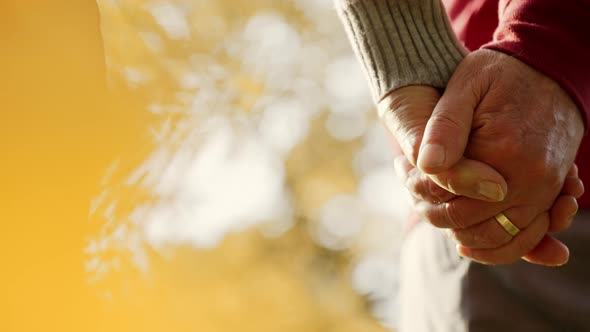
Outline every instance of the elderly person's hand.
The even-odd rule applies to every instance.
[[[456,196],[452,193],[481,200],[494,201],[502,201],[506,192],[506,183],[500,174],[484,163],[468,159],[459,155],[460,160],[446,170],[427,176],[413,167],[417,162],[419,150],[426,124],[432,116],[434,107],[440,98],[437,90],[426,86],[409,86],[390,93],[379,105],[380,115],[386,126],[399,142],[408,161],[398,161],[406,171],[407,186],[416,198],[424,200],[421,205],[417,200],[418,205],[426,216],[444,211],[453,210],[452,206],[464,204],[465,198],[453,203],[448,202]],[[459,242],[472,248],[496,249],[486,252],[491,256],[497,251],[501,253],[488,260],[480,258],[480,261],[488,263],[503,263],[515,260],[521,256],[534,263],[553,265],[564,263],[567,259],[567,249],[551,237],[542,237],[543,241],[527,245],[523,244],[517,254],[506,255],[504,246],[512,238],[494,221],[479,227],[456,228],[453,232]],[[561,231],[568,227],[577,210],[576,198],[583,194],[583,186],[577,176],[577,169],[571,168],[567,180],[563,183],[561,194],[545,211],[550,211],[551,222],[548,230],[552,232]],[[450,143],[464,135],[464,145],[472,126],[466,124],[464,128],[454,133],[447,128],[439,134],[456,151],[457,144]],[[562,97],[564,103],[572,108],[571,101],[554,82],[547,82],[559,91],[557,97]],[[446,225],[439,216],[434,222],[443,227],[451,227],[452,216]],[[455,89],[465,94],[462,85],[455,85]],[[537,75],[542,76],[523,64],[517,63]],[[570,127],[577,136],[581,128]],[[492,226],[492,232],[485,232],[485,226]],[[439,113],[444,104],[444,99],[437,109]],[[578,148],[575,140],[572,148]],[[436,117],[446,117],[440,113]],[[541,231],[537,236],[546,234]],[[507,57],[498,53],[498,57]],[[574,113],[577,120],[577,109]],[[551,106],[551,110],[559,106]],[[514,166],[520,165],[518,160]],[[488,142],[493,146],[495,142]],[[456,72],[454,80],[458,77]],[[463,254],[467,251],[464,247]],[[551,81],[544,77],[545,81]],[[500,150],[493,152],[497,154]]]
[[[427,86],[408,86],[392,91],[379,104],[379,115],[383,123],[394,137],[406,157],[412,165],[416,165],[419,149],[426,126],[440,97],[439,92],[434,88]],[[444,184],[440,191],[450,195],[452,193],[486,201],[503,201],[507,188],[506,181],[497,171],[483,162],[463,158],[447,171],[431,175],[436,182]]]
[[[557,83],[516,59],[495,51],[481,50],[470,54],[459,66],[451,79],[445,92],[428,121],[421,143],[417,166],[433,180],[448,190],[448,183],[438,181],[437,177],[450,171],[467,158],[483,162],[499,172],[507,181],[507,195],[501,202],[488,202],[466,197],[458,197],[440,204],[426,201],[417,204],[419,210],[431,224],[441,228],[449,228],[460,245],[461,254],[480,262],[492,264],[512,263],[523,256],[531,262],[548,265],[559,265],[568,261],[568,249],[546,234],[550,229],[550,211],[553,204],[562,205],[557,198],[572,166],[583,134],[583,122],[577,107]],[[494,217],[502,212],[521,231],[513,238]]]
[[[409,162],[405,155],[401,155],[396,158],[395,163],[396,172],[413,198],[414,204],[418,205],[422,202],[427,202],[433,204],[441,204],[449,202],[458,196],[442,188],[432,180],[430,175],[425,174]],[[584,187],[582,182],[578,175],[578,169],[574,164],[568,173],[560,194],[554,202],[552,207],[549,213],[551,222],[549,226],[549,232],[560,232],[567,229],[571,226],[572,218],[578,211],[578,207],[576,199],[581,197],[584,193]],[[538,263],[544,263],[547,259],[547,264],[551,265],[550,262],[554,259],[555,253],[551,252],[553,246],[562,246],[551,238],[546,238],[540,245],[522,257],[523,259]],[[475,246],[483,246],[494,247],[494,239],[489,234],[485,234],[472,243]],[[449,229],[449,233],[454,237],[454,231]],[[474,237],[480,235],[474,233]]]

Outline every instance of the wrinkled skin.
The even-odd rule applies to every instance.
[[[416,205],[426,202],[434,205],[449,202],[458,196],[443,189],[430,179],[429,175],[425,174],[415,167],[402,155],[396,159],[396,171],[413,197]],[[573,217],[577,213],[578,207],[576,199],[581,197],[584,192],[584,187],[577,174],[577,169],[574,164],[566,178],[560,194],[554,202],[549,214],[551,219],[548,232],[559,232],[568,229],[571,225]],[[498,243],[508,243],[513,239],[506,231],[494,223],[483,224],[481,228],[473,227],[466,229],[449,229],[449,236],[453,238],[459,243],[466,247],[485,249],[493,249],[499,247]],[[541,264],[550,265],[558,265],[562,262],[552,262],[555,253],[539,253],[539,249],[550,251],[552,247],[558,246],[557,251],[561,245],[550,238],[541,243],[543,245],[522,258]],[[545,263],[545,255],[550,259]],[[568,259],[565,255],[562,259]]]
[[[566,247],[546,232],[566,229],[577,210],[575,199],[583,190],[573,163],[583,132],[583,125],[580,113],[573,102],[557,83],[518,60],[495,51],[481,50],[469,55],[459,66],[450,81],[447,90],[430,113],[428,108],[436,101],[437,91],[427,87],[409,87],[396,90],[381,103],[380,112],[387,126],[400,143],[408,162],[396,168],[408,170],[409,188],[418,199],[416,209],[435,227],[450,229],[462,255],[483,263],[492,264],[512,263],[521,257],[535,264],[558,265],[566,263],[569,253]],[[492,218],[501,211],[523,231],[513,238]],[[419,170],[413,170],[407,165],[418,166]],[[440,191],[434,183],[449,192]]]

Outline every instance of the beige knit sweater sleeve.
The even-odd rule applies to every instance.
[[[354,50],[361,63],[368,78],[374,100],[377,103],[390,92],[398,88],[410,85],[427,85],[443,89],[454,70],[466,53],[464,49],[457,40],[451,28],[445,11],[439,0],[334,0],[340,17],[344,25]]]

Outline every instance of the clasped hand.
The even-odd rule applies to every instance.
[[[457,68],[442,98],[434,87],[412,86],[395,90],[382,100],[379,106],[380,117],[401,147],[404,154],[396,159],[396,170],[415,200],[415,209],[433,226],[446,229],[456,242],[460,254],[479,262],[489,264],[509,264],[522,258],[532,263],[552,266],[565,264],[570,256],[566,246],[548,233],[567,230],[578,209],[576,201],[584,192],[574,161],[584,130],[580,112],[567,94],[556,82],[516,59],[495,51],[481,50],[469,54]],[[522,231],[512,237],[493,217],[502,213]]]

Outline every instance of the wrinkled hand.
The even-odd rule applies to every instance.
[[[427,175],[410,163],[406,156],[402,155],[395,158],[395,165],[396,173],[410,193],[416,205],[423,201],[435,204],[441,204],[450,201],[458,196],[444,189],[438,185]],[[550,212],[550,216],[551,222],[549,228],[549,232],[560,232],[566,230],[571,226],[572,216],[576,214],[578,210],[577,200],[584,194],[584,185],[578,175],[578,167],[574,164],[570,169],[565,180],[560,194],[554,202]],[[475,243],[474,246],[490,245],[488,237],[482,237],[479,243]],[[454,236],[452,230],[450,236]],[[505,236],[509,236],[506,232]]]
[[[583,134],[583,125],[580,113],[573,102],[557,83],[516,59],[495,51],[481,50],[472,53],[460,64],[450,81],[446,91],[429,118],[419,152],[412,150],[410,160],[418,156],[417,166],[434,181],[446,189],[450,186],[438,177],[442,174],[447,174],[469,158],[485,163],[503,175],[507,182],[507,196],[499,202],[489,202],[467,197],[457,197],[441,204],[425,201],[417,203],[418,209],[429,222],[438,227],[451,229],[456,240],[461,244],[460,251],[462,255],[484,263],[493,264],[511,263],[524,256],[530,262],[547,265],[559,265],[568,261],[569,253],[566,247],[547,233],[550,229],[550,212],[553,204],[561,205],[557,199],[571,168]],[[493,217],[502,211],[522,232],[511,238]],[[405,143],[401,143],[414,146],[416,142]],[[573,218],[573,214],[565,219]]]
[[[387,95],[379,104],[379,117],[400,146],[404,154],[412,165],[416,165],[421,142],[428,122],[440,98],[439,92],[434,88],[427,86],[408,86],[396,90]],[[460,195],[487,201],[502,201],[508,188],[505,180],[496,170],[484,163],[462,157],[454,166],[445,171],[439,172],[430,176],[432,180],[439,184],[446,191]]]

